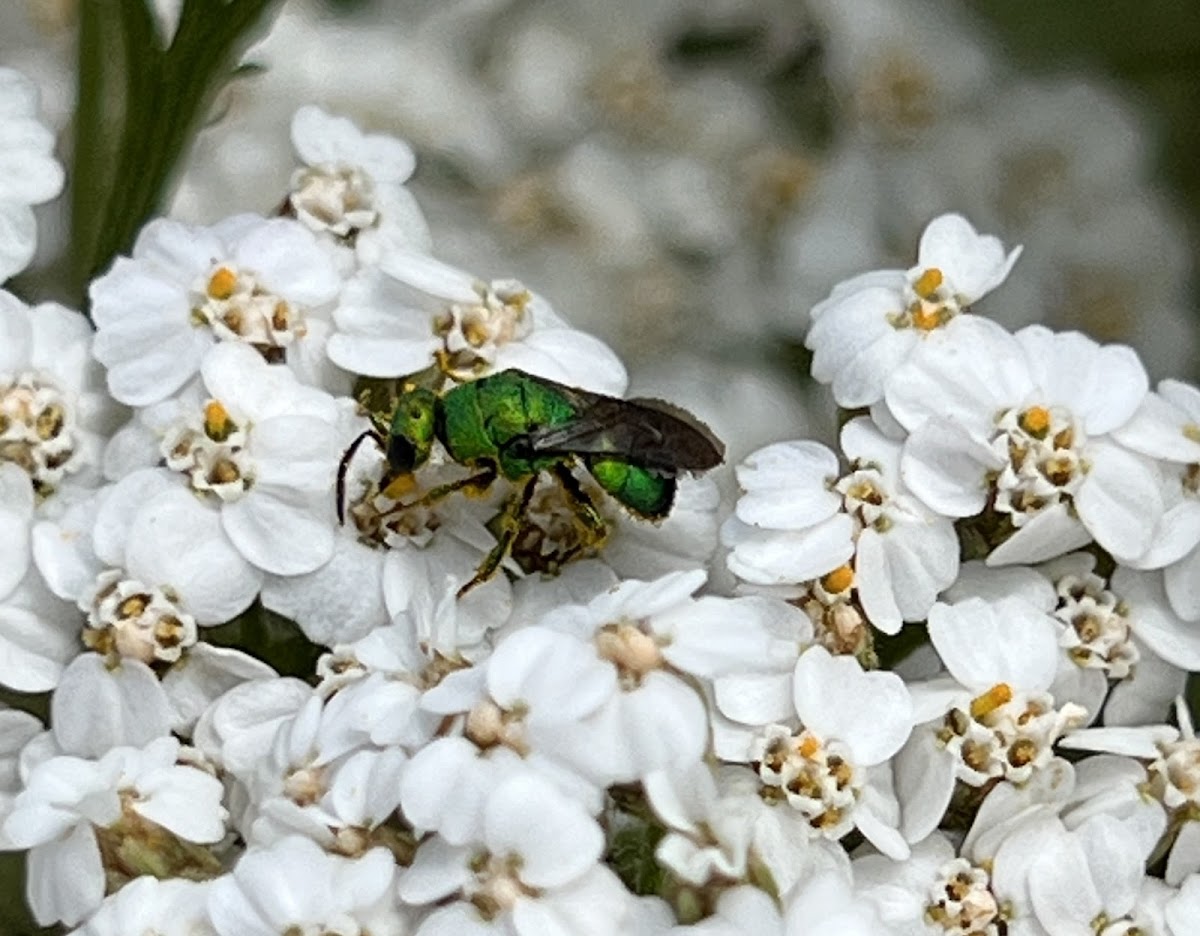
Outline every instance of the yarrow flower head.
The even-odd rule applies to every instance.
[[[908,432],[900,469],[913,492],[938,513],[951,517],[972,517],[988,509],[996,525],[984,533],[990,564],[1033,562],[1051,558],[1094,540],[1118,558],[1135,558],[1147,550],[1164,508],[1156,465],[1121,445],[1113,435],[1135,415],[1148,390],[1148,376],[1133,350],[1122,346],[1102,346],[1077,333],[1056,334],[1040,326],[1029,326],[1013,336],[989,320],[973,317],[952,335],[923,343],[888,383],[886,400],[889,411]]]
[[[897,632],[904,621],[923,620],[939,592],[953,582],[958,570],[958,541],[950,521],[933,513],[907,491],[900,473],[900,444],[884,436],[868,418],[857,418],[843,426],[840,443],[850,462],[849,470],[840,476],[836,455],[815,442],[778,443],[751,455],[738,469],[739,483],[745,492],[723,530],[730,570],[753,585],[799,587],[798,596],[810,596],[809,607],[822,606],[817,620],[831,632],[846,636],[846,619],[862,609],[868,621],[889,635]]]

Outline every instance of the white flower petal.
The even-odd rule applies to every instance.
[[[124,660],[120,666],[110,670],[100,654],[84,653],[77,657],[64,671],[51,701],[51,717],[55,738],[63,751],[85,757],[99,758],[117,746],[141,747],[170,732],[170,707],[165,693],[157,677],[149,667],[137,660]]]
[[[502,783],[488,799],[484,816],[485,841],[494,854],[520,854],[522,861],[520,872],[521,880],[535,887],[560,887],[578,878],[599,860],[604,850],[604,836],[599,826],[578,803],[571,800],[542,778],[531,772],[523,772]]]
[[[886,760],[902,747],[912,730],[912,702],[902,680],[893,673],[882,671],[864,672],[854,657],[830,655],[822,646],[814,646],[801,655],[794,673],[794,702],[802,723],[825,740],[840,740],[850,747],[859,766],[870,766]]]

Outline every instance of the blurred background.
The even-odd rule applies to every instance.
[[[1167,0],[1130,4],[903,0],[284,0],[271,32],[245,56],[253,67],[224,91],[184,165],[169,210],[184,219],[207,223],[237,211],[273,211],[294,165],[287,128],[296,106],[311,102],[412,142],[420,164],[411,186],[430,219],[437,255],[485,278],[514,276],[548,297],[569,321],[610,341],[631,366],[633,391],[682,398],[721,429],[733,429],[735,456],[769,439],[829,431],[825,408],[803,405],[807,310],[841,279],[872,268],[912,265],[919,233],[931,216],[953,210],[1026,252],[1007,284],[980,307],[1012,327],[1038,321],[1137,346],[1154,377],[1195,375],[1197,318],[1192,272],[1200,182],[1194,159],[1200,134],[1200,8]],[[0,58],[41,83],[50,118],[66,128],[73,98],[73,33],[77,0],[15,0],[0,13]],[[42,250],[48,270],[67,235],[62,222]],[[155,0],[168,31],[179,0]]]

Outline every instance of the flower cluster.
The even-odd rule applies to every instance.
[[[737,496],[681,469],[704,463],[662,430],[683,427],[717,451],[703,426],[662,401],[620,402],[627,379],[620,359],[517,279],[474,276],[433,256],[428,225],[407,185],[416,160],[407,144],[308,106],[292,118],[297,168],[280,180],[276,215],[237,214],[207,227],[159,217],[89,286],[90,318],[0,295],[0,685],[51,694],[49,725],[19,710],[0,710],[0,847],[27,852],[27,898],[36,920],[89,936],[295,934],[681,935],[1191,933],[1200,911],[1200,746],[1180,692],[1200,663],[1200,389],[1174,380],[1153,389],[1135,351],[1034,324],[1012,333],[973,307],[1021,276],[1020,254],[951,213],[927,225],[912,268],[869,271],[841,283],[811,311],[812,372],[847,413],[835,451],[809,440],[774,442],[736,466]],[[319,652],[315,667],[282,674],[216,627],[266,615],[292,623]],[[503,372],[519,377],[520,399],[489,400],[478,382]],[[475,386],[467,416],[445,401]],[[585,408],[561,419],[546,396]]]

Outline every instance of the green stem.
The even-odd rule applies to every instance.
[[[115,255],[129,251],[141,227],[165,203],[176,168],[218,89],[233,72],[238,57],[275,0],[186,0],[171,46],[162,49],[145,0],[82,0],[80,7],[79,89],[72,177],[72,291],[82,302],[88,281],[107,267]]]

